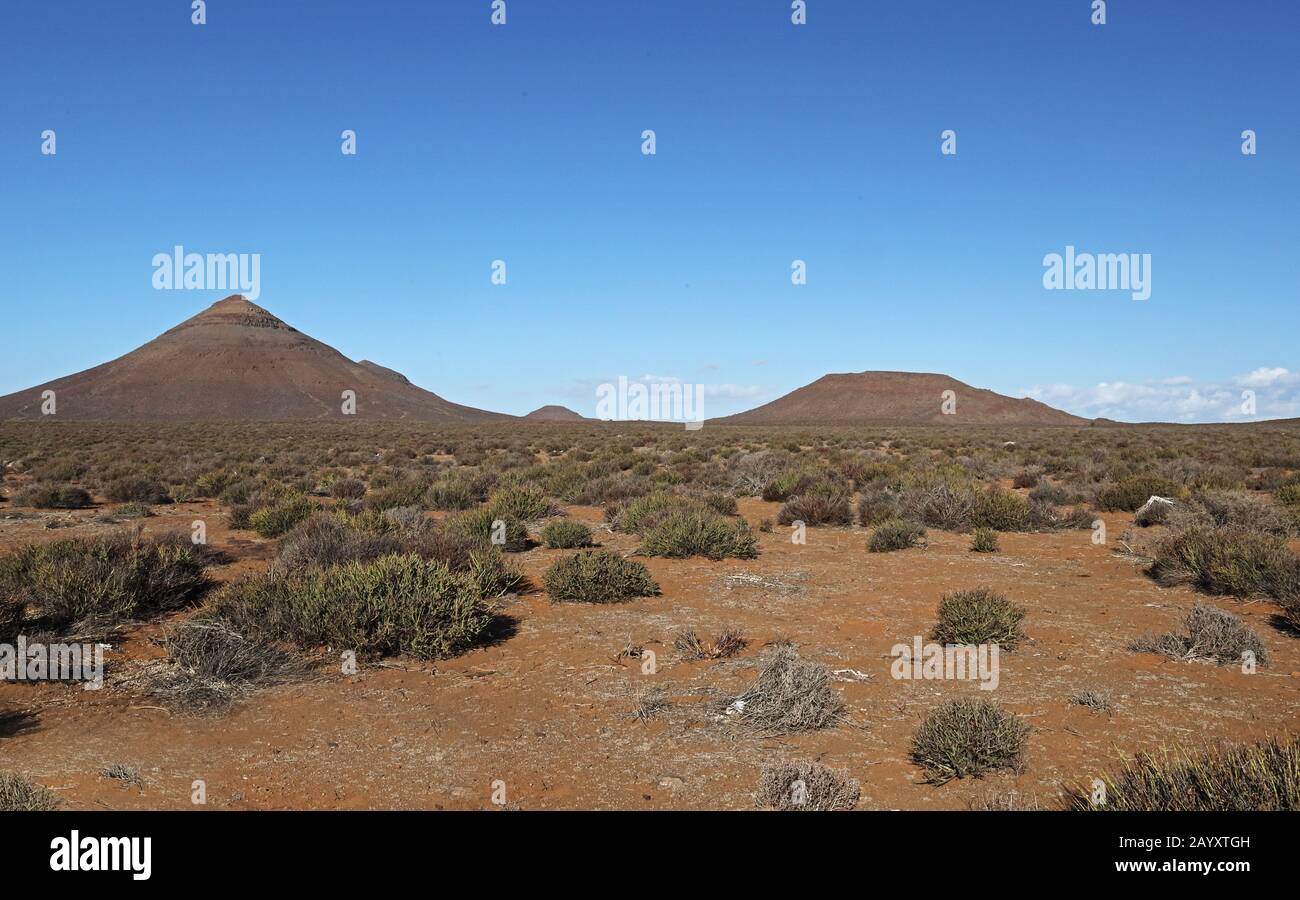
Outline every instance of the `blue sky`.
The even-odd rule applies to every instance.
[[[0,395],[118,357],[229,292],[153,290],[151,257],[181,243],[188,251],[261,253],[261,305],[355,359],[372,358],[453,401],[517,414],[551,402],[593,414],[596,383],[648,376],[705,384],[708,416],[748,409],[831,372],[889,369],[943,372],[980,387],[1039,398],[1077,413],[1135,420],[1211,421],[1238,418],[1241,390],[1256,390],[1258,418],[1300,415],[1300,220],[1300,62],[1295,51],[1300,5],[1290,0],[1111,0],[1105,26],[1090,24],[1090,0],[912,1],[808,0],[808,24],[792,26],[789,0],[615,2],[507,0],[507,25],[490,24],[490,0],[387,2],[209,0],[206,26],[191,25],[188,0],[70,4],[8,3],[0,36],[0,257],[6,280],[0,359]],[[1042,258],[1070,245],[1082,252],[1151,253],[1152,297],[1137,302],[1125,291],[1045,291]],[[507,261],[507,285],[490,284],[491,260]],[[807,261],[808,284],[791,285],[792,260]],[[57,131],[57,156],[40,154],[43,130]],[[1241,154],[1242,130],[1258,133],[1258,155]],[[356,130],[357,155],[340,153],[342,130]],[[944,129],[957,132],[957,155],[939,153]],[[642,130],[656,131],[657,155],[641,154]]]

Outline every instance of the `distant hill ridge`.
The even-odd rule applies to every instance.
[[[40,419],[43,391],[55,391],[56,417],[71,420],[128,421],[271,421],[353,419],[343,412],[343,391],[356,392],[356,420],[406,420],[439,424],[469,424],[517,420],[510,416],[456,404],[410,383],[402,374],[368,361],[354,362],[335,349],[312,338],[237,294],[219,301],[133,351],[102,365],[0,398],[0,419]]]
[[[1018,425],[1086,425],[1092,422],[1027,398],[1019,399],[976,388],[943,374],[885,371],[868,371],[859,373],[830,374],[755,409],[735,415],[709,420],[709,424],[760,425],[920,425],[924,424],[967,425],[997,424]],[[946,392],[951,391],[951,414],[944,413]]]

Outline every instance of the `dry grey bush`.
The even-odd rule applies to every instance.
[[[773,736],[834,726],[843,719],[843,701],[832,685],[833,675],[824,667],[801,658],[793,646],[782,644],[774,647],[756,678],[744,692],[727,704],[726,711],[749,729],[763,736]]]
[[[256,688],[300,680],[310,676],[315,668],[311,661],[269,644],[251,639],[220,620],[191,620],[178,627],[163,641],[171,656],[150,666],[142,675],[144,691],[178,708],[192,711],[219,710]]]
[[[1181,661],[1211,661],[1221,665],[1241,662],[1243,652],[1252,652],[1257,663],[1264,666],[1269,656],[1258,635],[1235,616],[1223,610],[1198,602],[1183,622],[1182,631],[1155,636],[1147,635],[1132,643],[1129,648],[1135,652],[1160,654]]]
[[[764,766],[761,772],[760,783],[755,799],[758,806],[786,811],[832,811],[855,809],[860,797],[860,787],[858,781],[813,762],[785,763]]]

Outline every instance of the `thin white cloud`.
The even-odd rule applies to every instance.
[[[1280,384],[1294,384],[1298,379],[1298,375],[1280,367],[1270,368],[1261,367],[1247,374],[1234,379],[1236,383],[1248,387],[1268,387]]]
[[[1118,381],[1086,386],[1055,384],[1036,386],[1023,391],[1026,396],[1082,416],[1112,418],[1120,421],[1227,422],[1300,417],[1300,377],[1283,368],[1260,368],[1224,383],[1196,383],[1185,375],[1138,383]]]

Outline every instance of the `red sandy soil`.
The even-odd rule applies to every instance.
[[[399,373],[368,361],[354,362],[336,350],[300,332],[240,295],[231,295],[124,356],[91,369],[0,398],[0,419],[40,419],[43,390],[55,390],[59,419],[105,421],[275,421],[344,419],[342,392],[355,391],[358,419],[405,420],[442,424],[506,421],[511,417],[455,404],[413,385]]]
[[[1060,411],[1030,398],[1016,399],[967,385],[946,375],[904,372],[870,371],[859,373],[830,374],[758,408],[732,416],[711,420],[709,424],[759,425],[910,425],[933,424],[968,425],[1087,425],[1089,420]],[[945,391],[953,390],[956,402],[954,412],[945,415],[942,404]]]
[[[1126,646],[1143,633],[1172,630],[1200,596],[1185,588],[1159,588],[1134,560],[1090,543],[1090,531],[1002,535],[998,554],[970,553],[968,536],[931,531],[929,547],[896,553],[867,554],[862,528],[810,529],[802,547],[782,527],[761,536],[758,560],[646,559],[663,595],[618,605],[551,604],[539,588],[505,606],[517,632],[496,644],[435,665],[394,659],[346,678],[334,665],[317,681],[267,689],[214,718],[173,714],[113,683],[116,673],[163,652],[149,641],[164,625],[143,626],[109,656],[109,685],[95,693],[64,685],[0,684],[0,709],[31,714],[0,739],[1,769],[24,774],[52,788],[70,809],[191,809],[191,782],[205,780],[211,809],[328,808],[490,809],[494,780],[505,782],[507,802],[522,808],[750,808],[762,764],[786,758],[818,760],[861,781],[863,809],[961,809],[997,790],[1054,807],[1062,785],[1085,783],[1124,753],[1296,732],[1300,707],[1300,641],[1270,625],[1274,604],[1213,599],[1257,630],[1273,660],[1256,673],[1131,653]],[[1025,644],[1002,656],[999,689],[981,692],[974,682],[897,681],[890,678],[890,647],[928,633],[943,591],[989,585],[1028,608]],[[854,724],[776,739],[754,738],[692,703],[739,693],[753,676],[768,640],[794,640],[801,654],[832,669],[857,669],[871,680],[838,682]],[[930,708],[959,696],[990,696],[1031,723],[1026,771],[928,786],[908,755],[910,736]],[[274,553],[274,542],[230,531],[210,502],[165,507],[145,524],[150,532],[206,519],[211,543],[238,560],[215,571],[222,581],[262,569]],[[0,547],[121,527],[90,523],[95,512],[37,513],[17,520],[0,509]],[[671,646],[676,632],[689,626],[709,638],[731,624],[741,627],[752,643],[739,657],[719,662],[683,662]],[[637,539],[603,530],[599,510],[572,506],[569,515],[596,525],[599,544],[631,552]],[[631,717],[639,697],[652,688],[663,689],[675,705],[646,723]],[[538,586],[545,567],[568,552],[538,548],[513,556]],[[1109,716],[1068,703],[1084,687],[1109,691],[1117,709]],[[97,774],[116,762],[140,767],[142,788]],[[631,644],[656,652],[657,674],[643,676],[640,659],[617,658]],[[750,499],[740,509],[751,525],[774,516],[778,505]],[[1130,516],[1105,514],[1110,535],[1120,535]]]

